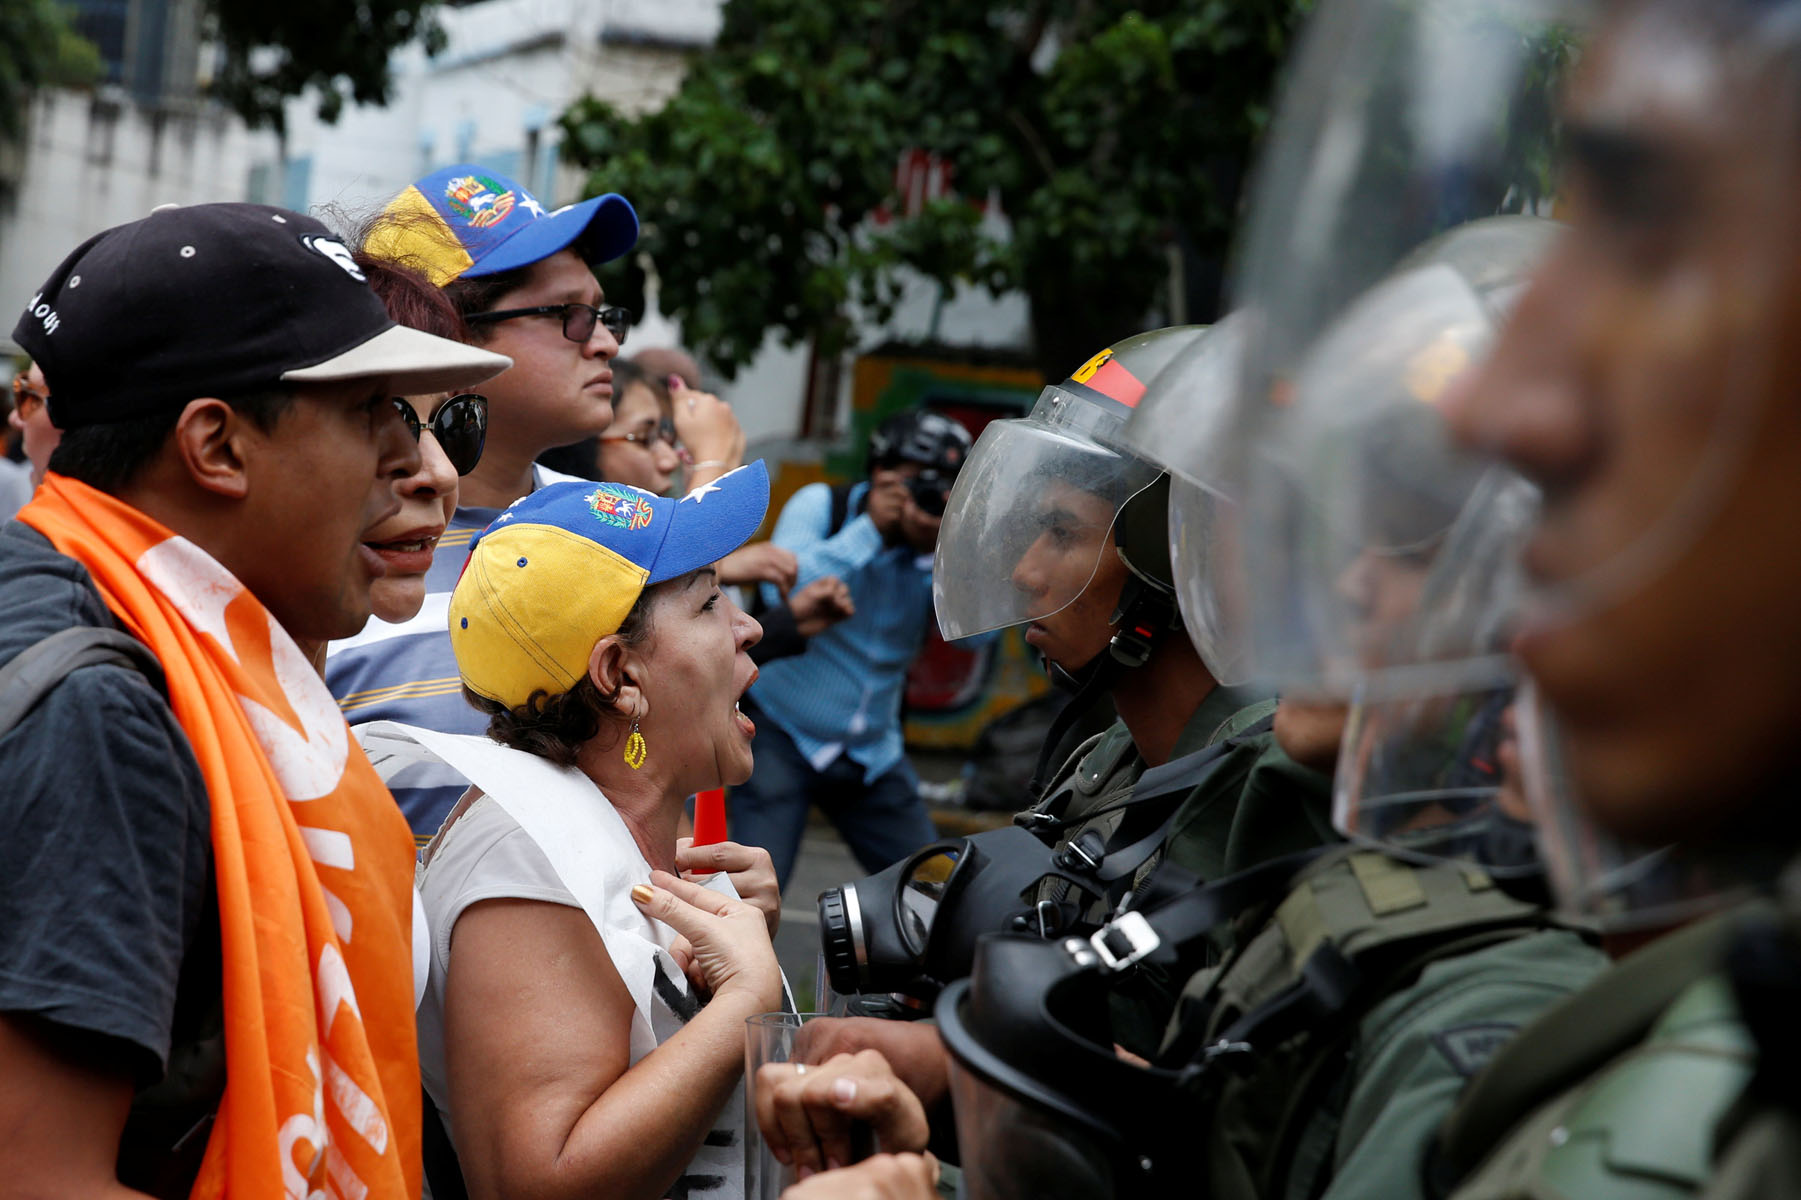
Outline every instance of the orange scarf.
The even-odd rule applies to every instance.
[[[250,592],[204,551],[118,499],[53,473],[19,517],[88,569],[112,613],[156,654],[166,672],[171,705],[196,754],[209,793],[221,929],[228,1083],[192,1196],[410,1198],[420,1195],[420,1099],[411,974],[413,843],[407,824],[350,734],[333,700],[294,642]]]

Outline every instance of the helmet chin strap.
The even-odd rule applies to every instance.
[[[1115,631],[1106,649],[1074,672],[1046,659],[1046,669],[1055,687],[1071,695],[1050,726],[1027,790],[1030,803],[1039,801],[1050,781],[1046,774],[1056,766],[1051,757],[1071,727],[1084,716],[1103,693],[1110,691],[1127,672],[1143,667],[1164,635],[1181,621],[1173,594],[1153,585],[1133,571],[1127,573],[1118,607],[1110,620]]]

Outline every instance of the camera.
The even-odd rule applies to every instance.
[[[942,517],[954,482],[954,476],[947,475],[936,468],[928,467],[908,481],[908,489],[913,502],[922,512],[935,517]]]

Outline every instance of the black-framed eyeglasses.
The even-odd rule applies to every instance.
[[[471,324],[492,323],[521,317],[542,316],[557,316],[561,319],[563,336],[572,342],[585,343],[592,335],[596,323],[603,325],[621,346],[625,341],[633,318],[629,310],[618,306],[597,307],[582,303],[569,303],[560,305],[545,305],[472,314],[465,318]]]
[[[428,421],[421,421],[408,400],[396,396],[392,401],[415,441],[419,441],[422,430],[429,427],[434,438],[459,476],[467,475],[479,462],[484,446],[489,404],[482,395],[466,393],[449,397],[437,406]]]
[[[617,435],[601,435],[598,439],[602,444],[624,442],[648,447],[662,441],[673,448],[677,445],[677,435],[673,421],[662,420],[652,429]]]

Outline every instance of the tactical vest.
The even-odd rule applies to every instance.
[[[1475,1200],[1567,1195],[1596,1200],[1664,1200],[1697,1195],[1713,1175],[1718,1142],[1755,1068],[1755,1044],[1745,1028],[1723,969],[1724,950],[1743,910],[1686,926],[1622,960],[1590,986],[1550,1012],[1503,1049],[1473,1083],[1444,1125],[1427,1179],[1430,1194]]]
[[[1196,1063],[1194,1128],[1206,1141],[1207,1196],[1227,1200],[1317,1196],[1329,1180],[1337,1134],[1352,1081],[1351,1055],[1362,1019],[1383,1000],[1411,986],[1428,965],[1550,928],[1546,912],[1508,896],[1474,865],[1410,865],[1374,851],[1340,846],[1309,864],[1283,896],[1243,917],[1234,948],[1223,963],[1190,978],[1156,1059],[1162,1065]]]
[[[1270,731],[1275,703],[1271,699],[1241,708],[1210,734],[1205,746],[1148,771],[1122,721],[1084,742],[1070,755],[1041,800],[1015,820],[1028,828],[1057,827],[1055,846],[1061,850],[1088,834],[1091,846],[1113,848],[1161,829],[1187,794],[1203,784],[1212,769],[1244,743]],[[1154,870],[1162,856],[1152,851],[1135,870],[1134,888]],[[1047,881],[1039,899],[1061,899],[1068,886],[1059,881]],[[1117,835],[1129,822],[1132,826],[1124,838]]]

